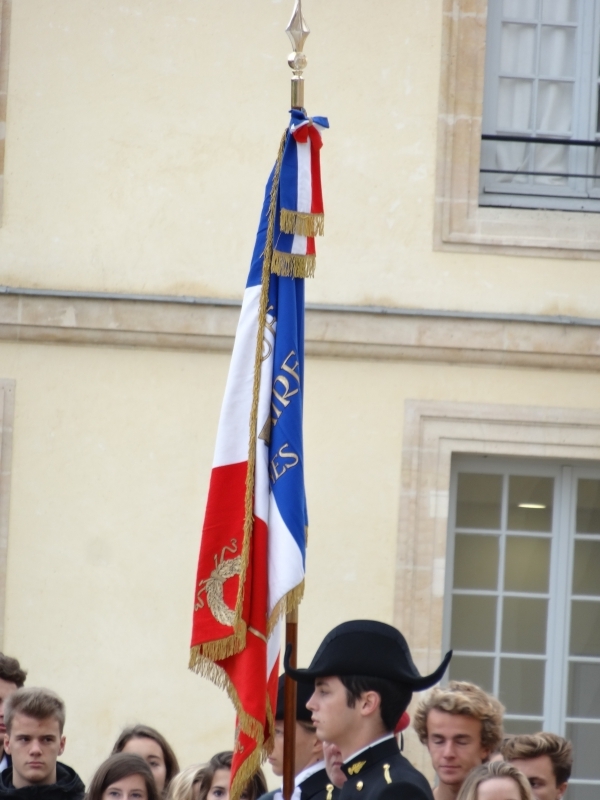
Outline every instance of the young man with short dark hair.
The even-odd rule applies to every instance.
[[[12,758],[12,766],[0,774],[0,800],[82,800],[85,788],[77,774],[69,767],[56,761],[63,752],[65,745],[64,727],[65,719],[65,707],[63,702],[54,692],[39,688],[21,688],[12,694],[6,702],[4,715],[6,728],[4,739],[4,749]]]
[[[18,660],[0,652],[0,766],[0,773],[5,769],[11,765],[11,760],[9,755],[4,752],[3,745],[4,736],[6,729],[4,722],[4,705],[9,696],[15,692],[24,685],[27,673],[22,669]]]
[[[432,796],[428,781],[400,753],[394,730],[411,699],[413,692],[428,688],[440,680],[450,661],[450,652],[435,672],[427,676],[421,676],[414,665],[406,640],[398,630],[384,623],[368,620],[357,620],[337,626],[324,639],[308,669],[294,669],[289,666],[289,656],[286,652],[286,672],[299,682],[314,683],[316,689],[307,704],[319,739],[337,744],[344,760],[342,768],[347,780],[341,789],[340,800],[431,800]]]
[[[454,800],[471,770],[485,762],[498,747],[502,739],[503,707],[498,700],[476,685],[468,682],[451,681],[447,686],[434,688],[421,702],[414,715],[414,727],[422,743],[428,748],[439,782],[434,791],[434,800]]]
[[[561,800],[567,788],[573,764],[573,751],[571,743],[562,737],[551,733],[543,732],[531,735],[519,735],[507,737],[500,748],[503,758],[521,771],[528,778],[534,797],[538,800]]]

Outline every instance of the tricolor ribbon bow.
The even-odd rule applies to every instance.
[[[328,119],[321,117],[309,118],[303,110],[293,109],[291,113],[291,121],[282,158],[278,202],[275,224],[273,246],[272,272],[282,276],[304,278],[313,276],[315,268],[315,236],[324,234],[324,215],[320,167],[320,150],[322,146],[321,130],[329,127]]]

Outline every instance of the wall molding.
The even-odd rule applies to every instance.
[[[324,305],[308,305],[306,315],[306,352],[311,356],[505,366],[591,370],[600,369],[600,320],[557,317],[443,311],[430,309],[394,309]],[[241,305],[238,301],[206,298],[164,297],[7,289],[0,290],[0,340],[18,342],[159,348],[198,351],[231,352]]]

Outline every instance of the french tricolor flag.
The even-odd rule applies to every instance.
[[[273,716],[276,700],[282,616],[296,607],[303,594],[307,516],[304,482],[302,419],[304,383],[304,278],[314,273],[315,257],[314,237],[324,231],[320,171],[321,130],[328,125],[326,118],[309,119],[303,111],[294,110],[266,189],[265,200],[242,305],[220,419],[201,542],[195,596],[190,666],[227,690],[238,714],[231,786],[232,799],[238,796],[271,745]]]

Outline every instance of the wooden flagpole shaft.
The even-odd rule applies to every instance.
[[[283,796],[284,800],[291,800],[294,789],[295,773],[295,744],[296,722],[296,682],[286,675],[285,682],[284,705],[284,749]],[[290,665],[295,669],[297,665],[297,640],[298,614],[297,609],[286,615],[286,648],[290,643],[292,647]]]

